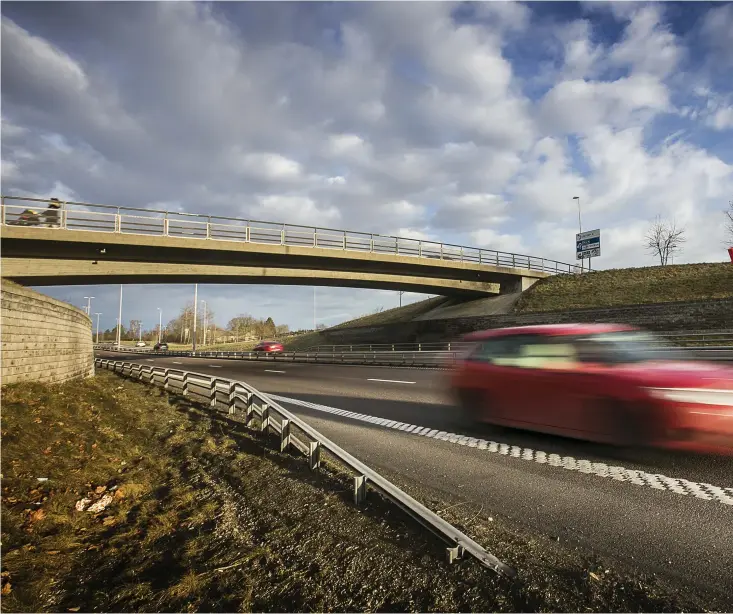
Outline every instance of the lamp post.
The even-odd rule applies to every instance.
[[[98,345],[99,341],[99,317],[103,314],[99,313],[95,313],[96,317],[97,315],[96,332],[96,342]]]
[[[142,321],[139,321],[139,341],[142,342],[142,330],[143,328]]]
[[[204,300],[200,300],[203,304],[204,311],[203,322],[203,341],[202,345],[204,346],[206,345],[207,335],[207,316],[206,301]]]
[[[578,196],[574,196],[572,200],[577,200],[578,208],[579,233],[582,233],[581,211],[580,199]],[[584,258],[581,258],[581,272],[583,272],[584,266]]]
[[[158,339],[159,345],[162,341],[162,309],[160,308],[156,308],[159,312],[159,327],[158,334],[159,332]]]
[[[119,347],[121,344],[121,333],[122,311],[122,290],[124,286],[120,285],[119,304],[119,313],[117,321],[117,346]]]
[[[91,315],[91,300],[95,298],[96,297],[91,296],[87,297],[86,296],[83,298],[87,300],[87,304],[86,311],[87,315]]]
[[[399,291],[399,306],[402,307],[402,296],[404,293],[404,291]]]
[[[193,325],[192,348],[194,355],[196,351],[196,344],[197,322],[197,305],[198,301],[197,296],[198,288],[198,284],[195,284],[194,303]]]

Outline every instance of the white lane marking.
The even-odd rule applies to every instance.
[[[207,365],[211,368],[221,368],[221,365]]]
[[[374,379],[368,378],[367,381],[380,382],[394,383],[409,384],[414,384],[417,382],[411,381],[390,380],[386,379]]]
[[[453,444],[471,447],[502,455],[596,476],[675,493],[679,495],[691,495],[696,498],[707,500],[714,500],[724,504],[733,506],[733,488],[725,488],[706,483],[695,482],[681,478],[677,478],[596,462],[521,447],[493,441],[489,441],[403,423],[291,398],[269,394],[271,399],[382,426],[395,430],[409,431],[416,435],[446,441]]]
[[[144,359],[148,362],[154,362],[154,359]]]
[[[267,372],[276,373],[285,373],[287,372],[280,370],[276,370],[266,369],[263,371]]]
[[[184,363],[177,361],[173,361],[172,364],[182,365]]]

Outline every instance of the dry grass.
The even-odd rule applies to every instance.
[[[520,578],[513,582],[502,580],[470,560],[451,566],[445,563],[443,546],[374,493],[359,510],[350,503],[350,484],[336,466],[327,462],[320,472],[309,472],[303,458],[274,452],[269,441],[246,430],[237,420],[162,394],[159,390],[103,372],[93,379],[56,386],[16,385],[3,389],[2,577],[3,587],[2,612],[126,611],[699,611],[715,606],[712,599],[666,590],[652,579],[629,575],[541,536],[523,535],[471,512],[468,519],[455,507],[448,516],[502,558],[520,569]],[[74,511],[75,502],[101,486],[119,493],[107,509],[97,514]],[[427,501],[435,510],[449,507],[450,501]]]
[[[522,295],[515,307],[515,312],[520,313],[643,304],[683,301],[699,301],[729,298],[733,297],[733,263],[704,263],[700,264],[674,265],[598,271],[580,275],[559,275],[546,278],[538,282]]]

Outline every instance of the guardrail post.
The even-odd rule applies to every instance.
[[[308,460],[310,470],[317,470],[320,466],[320,442],[316,441],[308,442]]]
[[[251,392],[247,392],[245,398],[245,425],[249,427],[253,418],[253,412],[254,414],[253,405],[253,400],[254,396]]]
[[[209,405],[214,408],[216,407],[217,401],[218,379],[212,378],[210,382],[209,399]]]
[[[515,254],[512,254],[512,267],[515,268],[516,268],[516,265]]]
[[[182,389],[181,393],[183,397],[188,396],[188,372],[184,372],[183,377],[182,385]]]
[[[245,229],[245,242],[251,242],[251,236],[249,223],[248,223]]]
[[[235,394],[236,388],[236,383],[230,382],[228,398],[228,413],[231,415],[235,414],[236,410],[236,398]]]
[[[268,431],[270,423],[269,410],[269,406],[265,403],[262,408],[261,428],[260,426],[261,432],[265,433]]]
[[[155,368],[151,366],[149,373],[149,378],[148,383],[152,385],[156,384],[155,383]]]
[[[460,251],[460,256],[462,263],[464,260],[464,250],[463,246],[461,246]]]
[[[170,376],[169,369],[165,367],[164,371],[164,375],[163,386],[164,390],[169,390],[170,386]]]
[[[367,477],[363,476],[357,476],[353,478],[353,484],[354,504],[358,505],[366,499],[366,487]]]
[[[290,431],[290,420],[284,418],[281,423],[281,431],[280,448],[280,452],[286,452],[289,448],[291,444]]]
[[[4,201],[4,197],[3,197],[1,198],[0,199],[0,221],[4,226],[6,222],[6,209]]]
[[[454,547],[450,547],[446,548],[447,562],[450,564],[459,559],[461,559],[465,551],[463,547],[459,545]]]

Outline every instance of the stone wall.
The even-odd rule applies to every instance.
[[[3,385],[26,381],[41,381],[45,383],[56,383],[79,377],[88,377],[94,375],[94,367],[91,320],[82,310],[19,285],[3,280],[2,285],[1,309],[2,313],[0,322],[2,342],[1,376]]]
[[[694,302],[678,302],[623,306],[609,308],[478,316],[444,319],[437,319],[388,324],[381,326],[348,328],[322,331],[327,344],[390,343],[427,342],[453,340],[462,335],[473,331],[493,328],[539,324],[586,322],[625,323],[657,331],[733,329],[733,298]]]

